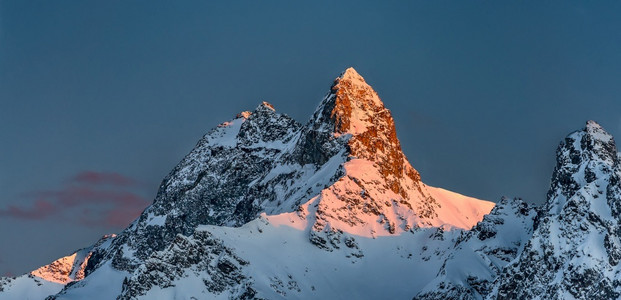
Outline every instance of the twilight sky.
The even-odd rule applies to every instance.
[[[495,202],[502,196],[518,196],[536,204],[544,201],[559,141],[569,132],[582,128],[587,119],[594,119],[621,140],[621,2],[526,1],[503,3],[496,1],[385,1],[378,3],[339,1],[304,3],[285,1],[229,1],[225,3],[152,1],[0,1],[0,273],[21,274],[95,242],[102,234],[120,231],[152,201],[160,181],[209,129],[233,117],[237,112],[254,109],[263,99],[303,123],[308,119],[335,77],[351,65],[374,87],[393,115],[404,151],[426,183]]]

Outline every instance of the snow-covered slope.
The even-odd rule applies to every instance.
[[[172,296],[198,292],[194,297],[201,298],[240,296],[273,298],[288,292],[288,297],[312,297],[311,290],[320,296],[353,294],[362,297],[387,293],[379,287],[353,292],[360,271],[368,284],[393,268],[392,281],[376,282],[396,289],[387,295],[410,297],[434,277],[453,238],[476,224],[495,204],[425,185],[402,152],[391,115],[376,93],[354,69],[350,68],[337,78],[309,121],[304,126],[284,114],[277,113],[272,105],[263,101],[253,112],[245,112],[211,130],[163,181],[153,204],[106,248],[88,261],[85,279],[66,286],[54,299],[80,299],[88,295],[97,298],[113,298],[120,294],[122,299],[138,297],[154,298],[156,294]],[[339,280],[324,279],[328,271],[340,276]],[[417,279],[415,285],[410,281],[398,278]],[[305,282],[303,273],[313,278]],[[383,270],[381,275],[375,274],[373,270]],[[429,271],[421,275],[416,269]]]
[[[194,235],[188,237],[180,235],[168,248],[153,255],[144,265],[140,266],[124,284],[121,299],[193,299],[297,299],[407,299],[434,276],[441,264],[446,251],[458,235],[457,231],[438,234],[437,229],[421,229],[406,234],[373,238],[356,236],[344,233],[338,241],[332,241],[336,247],[329,252],[308,243],[308,233],[313,229],[290,216],[264,216],[239,228],[221,227],[209,225],[199,227]]]
[[[452,246],[446,260],[441,267],[437,277],[421,290],[414,299],[422,300],[427,299],[482,299],[490,293],[494,280],[503,268],[520,254],[521,250],[532,234],[532,227],[536,211],[520,199],[513,199],[503,198],[489,214],[471,230],[463,233]]]

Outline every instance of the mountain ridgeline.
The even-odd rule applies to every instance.
[[[336,78],[310,119],[304,124],[276,111],[272,105],[263,101],[254,111],[244,111],[208,132],[182,161],[165,177],[152,204],[127,228],[117,235],[106,236],[95,244],[22,276],[0,278],[0,299],[416,299],[618,299],[621,295],[621,274],[618,266],[621,259],[621,159],[612,137],[598,124],[589,120],[585,128],[569,135],[557,149],[557,164],[545,205],[535,208],[520,199],[504,198],[496,204],[427,185],[402,152],[391,113],[361,75],[351,67]]]

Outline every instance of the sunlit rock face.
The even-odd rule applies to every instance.
[[[63,257],[55,261],[48,265],[43,266],[29,273],[32,275],[51,282],[63,284],[66,284],[70,282],[82,280],[90,270],[89,267],[92,268],[97,262],[98,257],[110,244],[117,235],[113,234],[104,236],[92,246],[81,249],[71,255]]]
[[[335,80],[329,92],[320,104],[306,128],[303,150],[324,153],[335,153],[337,149],[345,149],[346,161],[341,164],[345,174],[311,201],[312,205],[301,206],[300,213],[305,219],[309,214],[314,221],[311,240],[321,247],[332,248],[328,243],[343,232],[366,236],[376,236],[396,234],[418,227],[440,227],[469,229],[493,207],[492,203],[455,195],[449,195],[445,190],[430,188],[422,183],[418,172],[410,165],[402,151],[390,111],[386,109],[377,94],[352,67]],[[323,157],[328,155],[308,155],[305,151],[302,158]],[[339,139],[344,140],[345,145],[332,146]]]
[[[516,262],[507,268],[498,279],[496,289],[498,299],[618,299],[621,295],[621,289],[619,261],[621,257],[621,244],[619,240],[621,191],[620,179],[621,171],[619,156],[613,137],[594,121],[589,121],[584,129],[570,134],[560,145],[557,151],[557,164],[552,177],[551,189],[548,193],[548,198],[536,221],[533,236],[526,245]]]
[[[110,234],[102,237],[94,244],[88,247],[80,249],[70,255],[60,258],[49,264],[21,276],[15,277],[0,277],[0,300],[25,299],[45,299],[47,296],[57,294],[65,287],[80,281],[90,274],[101,260],[104,252],[110,246],[116,235]]]
[[[401,150],[400,142],[397,138],[394,122],[389,110],[385,108],[377,94],[353,68],[349,68],[339,77],[334,82],[329,93],[324,99],[316,111],[308,127],[315,133],[310,136],[324,136],[319,141],[323,142],[333,137],[346,134],[351,136],[347,143],[349,155],[361,159],[373,161],[393,192],[402,193],[406,190],[399,186],[398,179],[408,176],[414,181],[420,181],[420,174],[410,166]]]

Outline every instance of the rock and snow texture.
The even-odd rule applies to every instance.
[[[609,134],[597,123],[589,121],[584,129],[570,134],[560,145],[557,151],[557,164],[552,177],[552,181],[547,201],[536,221],[533,235],[518,258],[505,269],[499,277],[493,293],[497,299],[618,299],[621,295],[621,277],[619,263],[621,256],[621,244],[619,240],[621,212],[621,171],[619,155],[613,137]]]
[[[425,185],[402,152],[391,115],[376,93],[354,69],[350,68],[337,78],[309,121],[304,125],[277,111],[268,103],[261,103],[253,112],[243,112],[207,133],[163,181],[153,204],[105,248],[90,258],[81,281],[73,281],[52,299],[81,299],[88,295],[104,299],[169,298],[178,295],[182,298],[313,298],[334,295],[357,295],[361,298],[386,295],[410,298],[434,277],[460,232],[472,228],[495,204]],[[367,284],[368,288],[356,290],[358,286]]]
[[[238,228],[224,227],[208,225],[200,226],[193,235],[188,237],[179,235],[168,248],[155,254],[142,265],[124,282],[120,299],[193,299],[295,299],[408,299],[434,277],[451,245],[455,243],[460,231],[443,232],[435,228],[420,229],[405,234],[372,238],[351,235],[344,233],[339,242],[340,248],[329,252],[308,243],[309,230],[299,230],[296,224],[282,221],[283,216],[263,216]]]
[[[450,193],[441,189],[429,188],[421,182],[419,174],[409,163],[402,152],[396,133],[393,119],[375,92],[353,68],[349,68],[337,79],[306,125],[302,125],[284,114],[277,113],[272,105],[263,101],[253,112],[241,112],[235,119],[223,123],[205,135],[197,145],[163,181],[153,204],[127,229],[118,236],[102,262],[111,261],[113,266],[119,270],[132,271],[154,252],[162,250],[180,234],[191,235],[197,226],[203,224],[238,227],[256,218],[264,212],[270,215],[295,212],[302,218],[312,218],[314,222],[311,240],[317,245],[325,243],[331,234],[346,232],[366,236],[389,235],[407,231],[415,227],[439,227],[469,229],[493,208],[493,203]]]
[[[72,254],[61,258],[47,265],[41,267],[27,274],[13,278],[0,278],[0,299],[42,299],[46,297],[58,293],[67,284],[73,282],[82,280],[93,269],[92,257],[95,261],[100,254],[109,246],[116,235],[112,234],[104,236],[93,245],[79,250]]]
[[[153,204],[122,233],[17,278],[0,278],[0,299],[293,299],[349,298],[366,299],[618,299],[621,295],[621,240],[621,158],[611,135],[591,120],[584,129],[571,134],[560,144],[547,202],[540,208],[531,208],[519,199],[504,199],[497,205],[425,185],[400,149],[392,117],[375,92],[351,67],[338,77],[310,120],[304,125],[275,111],[274,107],[264,101],[253,112],[243,112],[207,133],[163,181]]]
[[[474,228],[465,234],[465,239],[460,238],[454,250],[448,256],[437,277],[418,294],[414,299],[619,299],[621,295],[621,276],[618,264],[621,257],[621,244],[619,240],[621,214],[621,159],[612,136],[594,121],[589,121],[584,129],[572,133],[562,141],[557,151],[557,161],[546,203],[534,213],[520,202],[504,200]]]
[[[531,236],[533,221],[537,212],[520,199],[513,199],[503,198],[489,214],[470,231],[463,232],[451,249],[436,278],[427,285],[414,299],[420,300],[427,299],[482,299],[489,295],[494,281],[497,276],[506,265],[517,257],[524,245]]]

